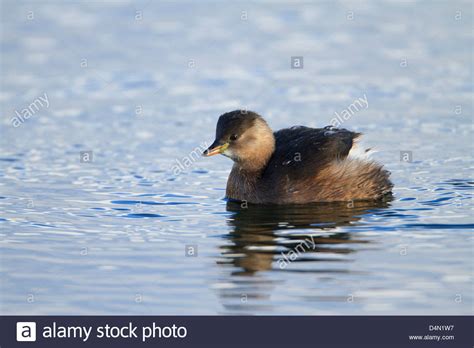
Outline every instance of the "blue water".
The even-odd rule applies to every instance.
[[[194,3],[116,2],[107,3],[15,2],[1,3],[0,236],[1,314],[473,314],[473,208],[472,9],[469,2],[316,2],[267,4],[206,2]],[[231,162],[223,157],[202,158],[194,155],[212,141],[218,115],[236,108],[252,109],[264,115],[274,130],[298,124],[316,127],[327,126],[333,117],[365,94],[369,106],[357,111],[341,126],[364,133],[365,142],[378,150],[374,157],[391,171],[395,186],[393,200],[379,204],[334,204],[276,207],[244,207],[223,200]],[[48,101],[31,108],[34,113],[14,128],[13,118],[45,94]],[[296,259],[281,267],[284,256],[310,239],[316,247],[305,247]],[[304,56],[304,69],[290,69],[291,56]],[[411,161],[400,161],[406,151],[411,151]],[[92,151],[91,161],[84,161],[84,151]],[[196,256],[185,256],[191,247],[198,252]]]

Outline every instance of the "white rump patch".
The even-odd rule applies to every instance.
[[[356,140],[353,145],[348,155],[348,159],[354,159],[366,161],[370,161],[373,154],[377,152],[373,147],[370,147],[363,144],[358,140]]]

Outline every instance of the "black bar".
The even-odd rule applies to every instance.
[[[84,316],[1,316],[0,321],[0,348],[21,347],[117,347],[161,346],[172,347],[360,347],[473,347],[474,316],[281,316]],[[36,342],[17,342],[17,322],[36,322]],[[59,327],[90,327],[89,337],[84,343],[87,333],[76,328],[76,338],[44,338],[42,334],[47,334],[56,322],[56,334],[61,334]],[[127,336],[129,324],[137,328],[133,331],[138,338],[98,338],[97,333],[106,333],[106,324],[110,327],[126,327],[122,333]],[[155,329],[155,338],[148,338],[143,343],[143,332],[149,334],[153,323],[162,330],[161,334],[165,336],[174,334],[174,338],[157,337],[161,332]],[[410,335],[423,337],[422,340],[409,340]],[[440,335],[440,342],[426,336]],[[178,327],[186,327],[186,336],[182,338],[184,331]],[[22,327],[26,336],[30,333],[27,328]],[[119,329],[113,329],[109,334],[116,334]],[[171,329],[175,325],[174,333]]]

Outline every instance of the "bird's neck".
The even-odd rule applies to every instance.
[[[268,163],[269,158],[256,157],[253,159],[247,159],[244,161],[240,161],[235,163],[235,166],[245,175],[252,175],[254,176],[258,174],[263,171],[266,167]]]
[[[238,151],[238,156],[234,158],[236,169],[244,173],[255,176],[266,167],[275,150],[275,138],[272,130],[264,120],[259,118],[255,122],[252,128],[252,131],[245,141],[247,145]]]
[[[256,176],[264,170],[268,164],[269,161],[275,150],[275,140],[272,133],[270,137],[260,139],[258,149],[252,149],[252,152],[248,154],[242,159],[237,160],[235,164],[238,169],[244,174]]]

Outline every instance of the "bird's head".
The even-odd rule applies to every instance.
[[[221,154],[230,158],[244,169],[257,169],[266,164],[274,150],[275,146],[275,139],[272,131],[264,119],[255,112],[243,110],[237,110],[223,114],[219,118],[216,128],[216,136],[214,141],[210,147],[202,153],[205,156],[212,156],[217,154]]]

